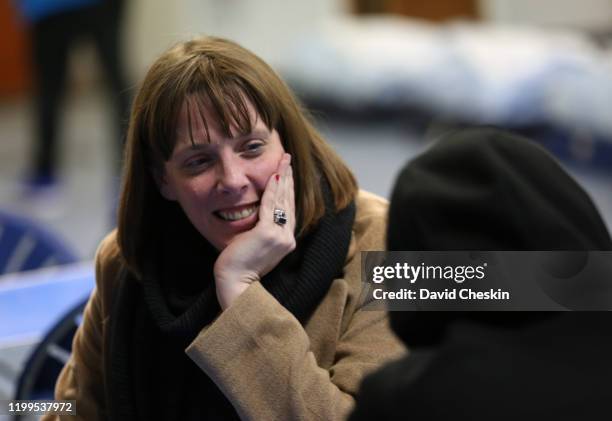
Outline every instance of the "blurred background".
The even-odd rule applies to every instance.
[[[313,112],[317,126],[355,172],[362,187],[388,198],[397,171],[406,161],[427,147],[428,141],[450,126],[469,124],[494,124],[526,135],[550,149],[593,197],[610,228],[612,219],[612,0],[431,0],[424,2],[405,0],[264,0],[0,0],[0,247],[11,251],[0,251],[0,282],[0,399],[15,396],[19,383],[24,391],[36,389],[24,373],[24,366],[39,376],[42,365],[32,360],[33,351],[66,312],[76,309],[93,284],[91,262],[98,242],[114,225],[114,210],[118,193],[121,140],[129,102],[141,77],[157,55],[175,42],[202,33],[230,38],[254,51],[276,68]],[[52,250],[30,257],[43,238]],[[70,262],[65,268],[35,269]]]

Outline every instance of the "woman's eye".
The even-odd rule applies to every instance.
[[[189,169],[194,169],[199,168],[205,166],[209,164],[211,160],[207,157],[197,157],[186,162],[185,166]]]
[[[254,142],[250,142],[245,145],[245,150],[247,153],[254,154],[260,152],[263,146],[263,142],[259,141],[252,141]]]

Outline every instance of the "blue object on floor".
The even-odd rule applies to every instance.
[[[21,369],[17,368],[10,380],[17,380],[17,394],[24,399],[52,399],[53,385],[64,363],[70,355],[72,338],[80,322],[80,314],[95,284],[95,273],[93,260],[79,263],[8,274],[0,276],[0,349],[18,346],[28,346],[40,341]],[[16,378],[18,372],[22,373]]]
[[[53,400],[55,384],[61,370],[69,359],[72,347],[72,341],[75,333],[82,320],[82,314],[88,299],[84,299],[79,302],[58,320],[30,355],[24,365],[17,382],[14,400]]]
[[[4,211],[0,211],[0,274],[34,269],[46,266],[77,262],[77,256],[56,236],[40,224],[27,218]]]
[[[92,291],[95,283],[94,266],[93,260],[76,264],[65,265],[26,272],[21,272],[0,276],[0,348],[36,342],[40,340],[56,323],[61,317],[78,303],[83,301]]]

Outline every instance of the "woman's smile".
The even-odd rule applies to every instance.
[[[221,209],[213,212],[216,223],[221,225],[222,227],[231,231],[235,231],[242,232],[250,229],[254,227],[258,221],[259,209],[259,202],[234,207]]]
[[[235,221],[240,220],[246,218],[250,216],[258,210],[258,203],[250,203],[252,204],[247,204],[233,207],[220,209],[212,213],[224,220],[229,221]]]

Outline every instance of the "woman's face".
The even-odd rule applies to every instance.
[[[239,135],[236,127],[231,128],[232,136],[226,137],[208,110],[201,110],[208,123],[210,143],[207,142],[206,133],[197,107],[193,105],[188,107],[185,100],[180,111],[177,128],[177,139],[171,158],[165,163],[163,176],[160,182],[161,193],[166,199],[177,201],[195,228],[218,250],[223,250],[237,234],[252,229],[258,221],[258,208],[263,192],[270,177],[276,172],[284,152],[279,135],[276,130],[270,130],[256,113],[252,105],[248,104],[253,128],[252,132],[244,136]],[[189,127],[190,123],[194,142],[192,144]],[[187,116],[190,109],[192,116]]]

